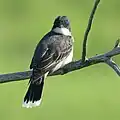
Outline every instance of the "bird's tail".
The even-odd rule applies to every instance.
[[[41,101],[42,92],[44,84],[44,78],[46,77],[42,76],[38,77],[35,79],[34,78],[33,74],[30,80],[30,84],[27,92],[24,98],[23,107],[29,108],[39,106]],[[33,79],[35,80],[32,80]]]

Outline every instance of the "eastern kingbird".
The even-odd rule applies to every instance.
[[[23,107],[29,108],[37,106],[39,106],[41,101],[42,92],[44,84],[44,79],[47,77],[48,73],[54,72],[55,71],[67,64],[71,62],[73,57],[73,36],[72,38],[70,23],[67,17],[68,16],[58,16],[55,20],[52,28],[50,32],[49,32],[41,39],[36,48],[32,60],[30,67],[30,69],[33,69],[31,77],[29,83],[29,87],[27,92],[24,98],[23,105]]]

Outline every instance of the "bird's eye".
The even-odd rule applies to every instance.
[[[68,26],[69,24],[69,20],[67,20],[65,21]]]

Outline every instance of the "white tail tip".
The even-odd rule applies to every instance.
[[[41,101],[42,100],[37,100],[39,101],[33,101],[35,102],[30,101],[26,102],[28,101],[23,102],[22,107],[29,108],[36,107],[40,105]]]

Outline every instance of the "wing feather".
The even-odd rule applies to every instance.
[[[31,63],[30,68],[31,68],[39,69],[42,74],[43,72],[43,74],[48,71],[53,67],[59,62],[64,59],[64,58],[68,56],[72,49],[72,38],[69,36],[57,35],[55,35],[50,37],[46,40],[41,40],[39,44],[37,46],[35,51],[34,56]]]

